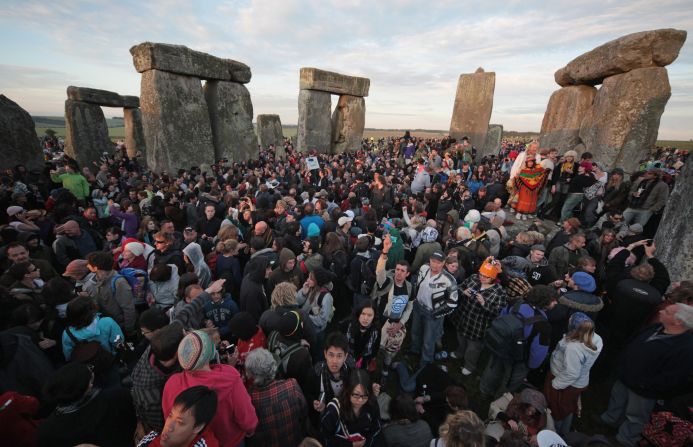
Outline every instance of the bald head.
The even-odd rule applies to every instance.
[[[261,236],[267,231],[268,227],[267,223],[263,221],[260,221],[256,223],[255,228],[255,233],[256,235]]]

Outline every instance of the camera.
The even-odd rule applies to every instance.
[[[219,346],[218,351],[220,355],[227,354],[232,356],[236,349],[236,344],[231,344],[227,346]]]

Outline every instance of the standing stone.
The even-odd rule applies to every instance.
[[[180,168],[188,168],[205,163],[212,164],[214,160],[214,149],[207,105],[202,91],[201,80],[194,77],[184,76],[157,70],[149,70],[142,74],[140,102],[141,104],[142,120],[147,150],[147,166],[155,172],[166,171],[170,173]]]
[[[591,86],[582,85],[564,87],[554,92],[550,97],[542,123],[540,139],[540,148],[557,148],[560,154],[575,148],[580,142],[579,134],[581,122],[592,105],[597,89]]]
[[[299,85],[300,89],[317,90],[323,91],[335,94],[364,97],[368,96],[370,84],[370,79],[361,77],[350,76],[315,68],[300,68],[300,81]]]
[[[297,151],[306,151],[315,149],[320,152],[329,152],[331,147],[331,132],[332,128],[331,117],[331,94],[326,92],[301,89],[299,95],[298,102],[299,116],[298,114],[297,147]]]
[[[348,151],[357,150],[361,147],[365,125],[365,101],[363,97],[359,97],[346,95],[341,95],[332,117],[332,152],[336,153]]]
[[[215,159],[219,160],[225,158],[232,161],[240,161],[258,157],[257,139],[252,122],[253,108],[249,92],[245,86],[239,83],[223,81],[207,81],[204,87],[204,94],[208,108],[214,146]]]
[[[459,77],[449,133],[451,137],[459,139],[467,135],[473,145],[480,147],[484,145],[493,106],[493,98],[495,86],[495,72],[486,72],[480,67],[474,74],[463,74]]]
[[[624,73],[638,68],[663,67],[672,63],[677,57],[687,35],[686,31],[671,29],[659,29],[630,34],[608,42],[592,50],[577,57],[555,73],[555,81],[562,86],[574,84],[585,84],[594,85],[602,83],[603,79],[618,74]]]
[[[497,155],[499,152],[502,140],[503,130],[503,125],[491,124],[490,123],[484,144],[480,151],[478,151],[476,158],[480,160],[483,156],[492,155]]]
[[[672,281],[692,280],[693,276],[693,257],[689,254],[693,253],[693,238],[690,232],[690,226],[693,219],[693,207],[690,203],[693,196],[693,167],[691,162],[685,164],[679,176],[677,176],[675,186],[669,197],[655,237],[655,243],[657,248],[656,257],[666,266]]]
[[[113,145],[109,137],[107,124],[102,110],[99,105],[68,99],[65,103],[65,124],[66,128],[65,153],[76,160],[81,167],[92,167],[92,163],[99,160],[104,152],[112,153]]]
[[[579,135],[587,150],[593,154],[596,161],[608,168],[621,167],[627,172],[636,171],[642,159],[647,158],[656,141],[661,116],[671,93],[666,69],[660,67],[639,69],[606,78],[581,124]]]
[[[265,149],[271,144],[275,145],[277,148],[283,145],[283,131],[281,121],[279,115],[273,114],[262,114],[257,116],[256,122],[257,128],[258,141],[261,148]]]
[[[34,122],[28,112],[4,95],[0,95],[0,155],[0,169],[14,168],[16,164],[23,164],[29,169],[41,169],[43,165],[42,151],[36,134]]]
[[[125,137],[125,143],[128,156],[131,158],[135,157],[138,151],[142,154],[142,156],[146,161],[146,153],[145,138],[142,123],[142,116],[140,108],[124,108],[124,115]]]

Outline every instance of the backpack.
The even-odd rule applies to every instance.
[[[500,358],[517,362],[527,360],[529,355],[529,340],[525,338],[524,333],[525,327],[533,324],[544,319],[543,316],[533,309],[534,316],[527,318],[521,315],[519,310],[524,301],[518,301],[511,308],[508,314],[499,316],[494,319],[486,333],[485,340],[486,347],[492,352]]]
[[[116,290],[116,285],[115,283],[118,278],[122,278],[126,279],[131,289],[134,299],[135,305],[140,305],[145,303],[148,290],[148,273],[144,270],[127,267],[122,269],[112,278],[111,287],[112,294],[115,296]]]
[[[92,367],[95,376],[102,376],[109,372],[114,362],[114,356],[103,348],[99,341],[94,340],[90,341],[77,339],[70,329],[66,327],[65,331],[72,341],[74,346],[69,362],[75,362],[85,364]]]
[[[334,274],[337,279],[341,279],[345,277],[347,273],[348,267],[344,262],[341,262],[341,258],[337,257],[337,253],[343,253],[346,257],[346,253],[342,250],[336,250],[332,255],[332,259],[329,265],[329,270]]]
[[[359,267],[357,281],[352,281],[353,285],[355,288],[354,292],[364,295],[370,295],[374,287],[376,280],[375,270],[376,266],[373,254],[371,252],[371,256],[368,260],[358,255],[360,265]],[[351,274],[356,274],[353,270]]]
[[[299,342],[289,345],[283,342],[280,338],[279,332],[275,330],[271,332],[267,342],[267,348],[273,356],[278,366],[276,374],[277,379],[287,378],[287,370],[289,361],[292,355],[302,349],[308,349]]]

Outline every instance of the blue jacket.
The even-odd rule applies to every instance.
[[[546,313],[543,310],[535,308],[526,303],[522,303],[518,311],[523,317],[528,318],[534,317],[535,313],[539,313],[544,319],[525,327],[525,340],[529,340],[530,350],[527,365],[530,369],[535,369],[542,365],[548,354],[551,337],[551,327],[547,319]],[[508,306],[501,311],[501,315],[505,315],[509,313],[512,306]]]
[[[205,318],[211,320],[218,329],[221,337],[224,338],[230,334],[230,330],[228,324],[233,315],[239,312],[239,309],[237,305],[233,300],[230,294],[226,294],[218,303],[211,301],[205,303],[204,308],[204,312]]]
[[[73,327],[69,327],[70,331],[76,339],[87,341],[98,341],[105,350],[115,355],[115,341],[118,336],[124,341],[124,336],[122,330],[112,318],[108,317],[102,317],[98,313],[90,325],[79,329]],[[62,340],[63,352],[66,360],[70,360],[74,347],[74,343],[68,334],[65,329],[62,335]]]
[[[319,216],[314,214],[303,217],[300,221],[301,231],[302,235],[302,239],[306,239],[308,232],[308,228],[311,223],[315,223],[319,227],[322,233],[324,226],[324,220]]]

